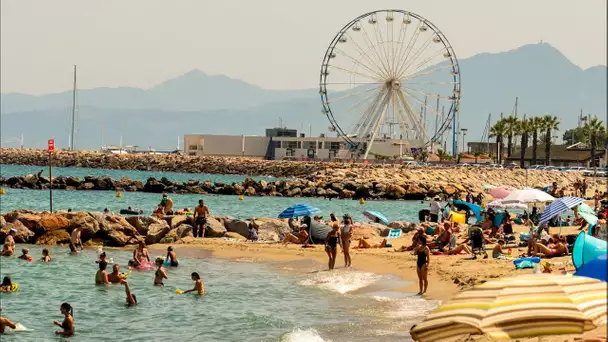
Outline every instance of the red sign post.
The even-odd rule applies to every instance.
[[[49,190],[49,200],[50,212],[52,213],[53,212],[53,208],[52,201],[53,203],[52,192],[53,183],[52,174],[52,155],[54,151],[55,146],[54,139],[49,139],[48,142],[48,148],[49,160],[48,158],[49,166],[49,179],[50,183]]]

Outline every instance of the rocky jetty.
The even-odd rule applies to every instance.
[[[150,216],[124,216],[113,214],[105,214],[98,212],[37,212],[26,210],[17,210],[0,215],[0,244],[11,229],[16,229],[15,242],[20,243],[32,243],[46,245],[66,244],[70,242],[70,235],[73,229],[82,228],[81,238],[85,246],[92,246],[101,245],[119,247],[134,244],[144,240],[146,244],[167,243],[190,243],[194,238],[192,234],[193,226],[192,216],[180,215],[167,216],[163,218],[158,218]],[[280,241],[281,236],[291,231],[285,219],[259,218],[244,220],[223,216],[208,218],[206,233],[206,238],[235,238],[241,240],[248,235],[249,222],[253,222],[258,228],[259,239],[267,241]],[[387,235],[390,228],[377,224],[358,224],[353,231],[355,238],[370,238]],[[404,222],[393,222],[390,227],[400,228],[405,232],[410,232],[416,228],[416,224]]]

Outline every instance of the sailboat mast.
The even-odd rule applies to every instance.
[[[75,128],[75,112],[76,90],[76,84],[77,80],[76,71],[76,65],[74,65],[73,72],[73,86],[72,107],[71,127],[70,142],[70,150],[74,150],[75,148],[75,142],[74,138]]]

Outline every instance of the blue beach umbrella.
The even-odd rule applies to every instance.
[[[470,209],[474,214],[476,218],[478,221],[482,219],[481,212],[482,208],[479,205],[472,203],[459,200],[454,200],[453,203],[456,207],[466,207]]]
[[[371,220],[375,222],[377,218],[382,224],[389,225],[390,221],[381,213],[374,211],[364,211],[363,214],[365,216]]]
[[[593,278],[607,282],[608,274],[607,276],[608,270],[607,255],[605,254],[593,260],[586,263],[574,273],[577,276],[582,276],[586,277]]]
[[[294,218],[304,216],[311,216],[315,214],[320,212],[320,209],[304,204],[297,204],[289,207],[279,214],[279,218]]]
[[[539,223],[541,224],[550,220],[554,217],[560,214],[569,210],[569,209],[579,205],[583,203],[583,199],[578,197],[574,197],[568,196],[570,197],[563,197],[555,200],[546,207],[543,212]]]

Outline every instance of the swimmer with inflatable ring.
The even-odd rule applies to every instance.
[[[2,335],[7,327],[8,327],[11,329],[16,329],[17,327],[17,325],[8,319],[8,318],[0,316],[0,335]],[[2,311],[2,307],[0,307],[0,312]]]
[[[178,266],[178,262],[176,254],[171,246],[170,245],[167,249],[167,255],[165,259],[169,261],[169,266],[173,267],[177,267]]]
[[[52,260],[48,249],[47,250],[46,248],[42,250],[42,256],[40,260],[40,261],[48,263],[49,262]]]
[[[197,272],[193,272],[191,275],[191,280],[195,281],[195,285],[193,289],[184,291],[182,293],[184,294],[192,292],[197,292],[199,296],[203,296],[204,294],[204,285],[202,280]]]
[[[141,267],[144,263],[144,261],[151,262],[150,257],[148,251],[145,247],[145,243],[142,241],[140,241],[137,248],[133,251],[133,260],[135,264],[135,267]]]
[[[73,336],[74,334],[75,326],[74,328],[73,310],[72,306],[68,303],[63,302],[60,307],[60,312],[64,315],[64,319],[62,323],[60,323],[57,321],[53,321],[53,324],[57,325],[63,329],[63,331],[56,331],[56,335],[67,337]]]
[[[157,269],[155,273],[154,286],[159,286],[163,287],[164,286],[163,281],[163,279],[168,279],[166,272],[163,266],[164,260],[160,257],[156,259],[155,263],[158,268]]]
[[[18,257],[19,259],[26,260],[30,262],[34,260],[33,259],[28,253],[29,253],[29,249],[25,248],[23,248],[22,251],[22,255]]]
[[[0,292],[7,293],[14,292],[16,291],[18,287],[17,283],[12,282],[11,278],[9,276],[5,276],[3,279],[2,283],[0,286]]]

